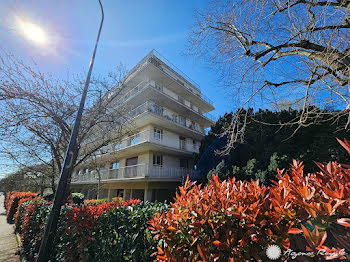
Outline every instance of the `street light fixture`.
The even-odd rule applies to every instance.
[[[102,5],[101,0],[99,0],[101,11],[101,15],[102,15],[99,29],[94,49],[90,63],[89,69],[85,83],[83,92],[75,122],[71,135],[67,150],[65,156],[63,167],[61,171],[60,178],[57,189],[55,195],[52,208],[45,228],[45,232],[41,244],[37,260],[37,262],[44,262],[48,261],[48,251],[50,236],[52,241],[56,232],[58,220],[60,215],[61,207],[63,203],[66,191],[68,179],[71,175],[75,161],[76,163],[77,156],[77,138],[79,130],[81,120],[90,79],[95,57],[98,44],[103,24],[104,18],[103,6]]]

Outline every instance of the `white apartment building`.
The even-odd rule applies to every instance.
[[[99,156],[101,164],[98,171],[100,176],[96,175],[96,170],[91,170],[83,165],[77,168],[73,174],[71,187],[75,191],[84,192],[88,199],[96,196],[97,184],[102,191],[101,198],[121,196],[125,199],[136,198],[143,200],[156,201],[170,200],[175,194],[175,190],[187,177],[193,175],[194,169],[193,154],[199,152],[200,142],[205,134],[205,129],[215,123],[214,119],[208,112],[214,110],[213,102],[202,94],[197,84],[158,53],[154,49],[132,69],[126,78],[123,93],[115,100],[126,102],[130,109],[127,115],[132,121],[132,134],[127,135],[117,142],[104,147],[104,152]]]

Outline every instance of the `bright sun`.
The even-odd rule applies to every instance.
[[[44,45],[48,43],[48,39],[46,34],[44,30],[38,26],[29,22],[22,21],[18,21],[18,24],[22,34],[28,39],[39,45]]]

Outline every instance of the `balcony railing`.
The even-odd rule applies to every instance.
[[[110,180],[120,180],[134,178],[153,178],[172,179],[181,180],[189,176],[189,177],[193,176],[194,170],[187,168],[178,168],[162,166],[153,165],[145,164],[140,164],[138,165],[128,166],[120,168],[100,171],[101,181],[104,182]],[[90,172],[83,174],[76,175],[78,174],[73,175],[72,180],[73,183],[85,182],[88,183],[97,183],[99,178],[98,173],[96,172]]]
[[[148,112],[164,118],[191,129],[201,133],[205,135],[205,132],[203,126],[197,125],[199,124],[193,123],[187,124],[184,117],[181,116],[174,113],[170,113],[165,111],[164,108],[151,101],[149,101],[137,107],[129,112],[128,117],[131,119],[143,113]]]
[[[153,50],[145,56],[128,74],[128,76],[130,76],[140,68],[146,61],[152,64],[160,69],[176,81],[178,82],[191,92],[197,96],[201,98],[209,104],[213,106],[214,104],[212,100],[211,100],[200,92],[194,89],[189,85],[191,85],[195,87],[199,90],[201,89],[200,88],[198,84],[183,72],[177,67],[174,65],[163,56],[155,50]],[[173,71],[182,78],[187,82],[183,81],[176,76],[172,71]],[[161,60],[166,61],[167,64],[166,64]]]
[[[213,101],[209,99],[209,98],[198,91],[196,91],[187,84],[176,77],[175,78],[172,72],[171,74],[168,70],[164,70],[164,66],[168,67],[175,72],[180,76],[186,81],[197,88],[199,90],[201,89],[200,88],[198,84],[183,72],[177,67],[174,65],[168,60],[158,52],[156,50],[152,50],[148,55],[149,56],[148,61],[152,63],[159,68],[168,75],[173,78],[187,89],[196,95],[200,97],[209,104],[213,106],[214,105]],[[156,60],[152,60],[151,57],[154,56],[160,60],[166,61],[166,64],[157,63]]]
[[[167,96],[171,99],[175,99],[166,93],[165,93],[162,86],[152,80],[147,80],[149,81],[143,81],[129,91],[117,100],[121,103],[119,104],[123,104],[125,103],[130,99],[138,94],[147,88],[153,88]],[[183,97],[179,96],[178,97],[178,101],[182,104],[188,108],[201,115],[206,117],[211,120],[215,122],[217,120],[216,119],[212,114],[208,113],[203,113],[199,111],[201,110],[196,111],[185,103]]]
[[[149,142],[166,146],[178,149],[185,151],[197,153],[199,152],[199,145],[197,144],[189,143],[183,140],[179,140],[173,139],[163,134],[155,133],[149,130],[145,130],[145,131],[140,132],[128,137],[128,138],[124,139],[117,144],[114,149],[115,151],[119,151],[142,143]]]

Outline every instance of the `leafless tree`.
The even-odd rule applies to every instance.
[[[13,173],[8,174],[0,180],[0,191],[4,192],[13,191],[30,191],[43,193],[45,188],[50,187],[50,171],[47,165],[37,165],[26,168],[22,168],[18,170]]]
[[[349,113],[350,103],[349,99],[350,77],[350,1],[346,0],[231,0],[213,1],[208,8],[197,12],[197,21],[190,36],[190,53],[204,56],[220,70],[223,83],[231,88],[235,98],[236,105],[241,108],[225,133],[230,138],[228,148],[224,153],[238,141],[242,141],[246,124],[245,118],[241,113],[243,108],[266,105],[276,108],[279,101],[291,101],[290,106],[296,105],[301,107],[301,113],[298,118],[287,124],[294,124],[300,127],[309,125],[318,121],[321,114],[329,114],[328,120],[334,120],[341,115]],[[329,108],[336,109],[337,113],[329,113]],[[350,118],[345,128],[349,128]]]
[[[55,179],[61,171],[63,159],[79,104],[83,85],[83,76],[76,76],[69,80],[56,80],[52,76],[43,74],[34,66],[27,65],[10,54],[3,51],[0,56],[0,106],[1,110],[0,119],[0,155],[17,164],[19,168],[25,167],[28,171],[32,166],[45,165],[50,168],[51,180],[51,185],[54,191]],[[128,120],[125,113],[126,107],[122,105],[116,105],[116,99],[123,93],[124,85],[123,80],[126,74],[126,69],[120,65],[115,72],[110,74],[105,78],[94,78],[91,83],[82,123],[77,141],[79,153],[75,166],[90,159],[105,146],[118,140],[127,130],[125,124]]]

